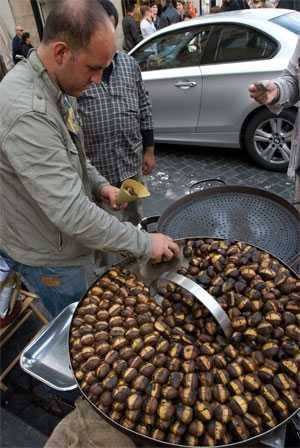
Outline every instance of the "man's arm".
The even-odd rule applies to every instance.
[[[279,114],[283,108],[293,105],[300,99],[299,83],[298,78],[299,80],[300,46],[300,37],[293,55],[289,62],[288,66],[277,79],[262,81],[257,84],[250,85],[249,90],[250,96],[261,104],[267,105],[272,112]],[[264,89],[261,89],[261,84]]]
[[[280,77],[274,80],[275,84],[278,86],[279,90],[278,105],[280,109],[287,106],[294,105],[300,99],[299,92],[299,75],[300,53],[300,38],[298,38],[297,45],[293,54],[290,60],[287,68],[285,69]]]
[[[142,256],[149,257],[151,253],[151,241],[149,235],[136,229],[132,224],[122,223],[89,200],[83,191],[81,179],[71,163],[65,146],[55,125],[42,114],[28,113],[19,118],[3,142],[3,148],[10,163],[25,189],[47,217],[59,230],[74,238],[83,245],[92,249],[118,251],[128,251],[138,257]],[[71,157],[77,157],[74,153]]]

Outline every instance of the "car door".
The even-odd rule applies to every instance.
[[[194,133],[197,125],[202,91],[202,80],[200,67],[201,55],[209,33],[209,27],[200,26],[167,32],[154,37],[136,50],[132,55],[136,58],[142,71],[142,75],[152,102],[155,134],[156,140],[185,140],[184,135]]]
[[[197,132],[201,135],[201,140],[206,143],[238,146],[241,126],[245,118],[256,106],[249,96],[248,89],[249,85],[259,79],[268,79],[279,69],[277,60],[272,59],[278,48],[276,41],[258,29],[243,24],[231,23],[223,23],[214,27],[213,37],[210,41],[201,67],[203,82],[203,92]]]

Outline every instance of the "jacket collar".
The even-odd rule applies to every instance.
[[[30,52],[29,58],[27,60],[30,64],[34,71],[38,73],[39,76],[43,81],[50,94],[54,99],[55,97],[56,102],[61,102],[63,95],[63,93],[59,87],[50,77],[47,71],[39,57],[36,50],[35,49]]]

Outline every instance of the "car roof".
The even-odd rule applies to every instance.
[[[196,17],[190,20],[181,22],[168,26],[168,30],[184,28],[184,27],[197,24],[214,23],[222,22],[227,21],[247,22],[247,24],[249,20],[258,21],[268,21],[275,18],[295,11],[287,9],[267,8],[259,8],[255,9],[248,9],[232,11],[210,14],[203,16]],[[163,27],[162,31],[165,29]]]
[[[253,9],[248,9],[224,12],[195,17],[195,18],[170,25],[160,30],[158,30],[153,34],[147,37],[137,44],[128,54],[134,54],[135,50],[154,37],[167,32],[178,30],[193,26],[213,23],[217,24],[218,23],[231,22],[242,23],[250,25],[259,25],[259,23],[264,24],[265,27],[268,23],[273,24],[275,29],[278,27],[277,34],[280,29],[280,34],[287,33],[287,35],[293,34],[291,32],[269,21],[272,19],[291,13],[300,14],[293,10],[277,8],[255,8]]]

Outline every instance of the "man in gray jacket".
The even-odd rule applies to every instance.
[[[20,62],[0,83],[1,108],[0,113],[0,210],[0,254],[10,266],[21,274],[26,284],[39,295],[52,316],[56,315],[68,304],[80,298],[87,288],[86,266],[94,262],[94,251],[127,251],[136,256],[158,261],[167,260],[178,254],[178,246],[169,237],[160,234],[152,235],[140,231],[129,223],[122,223],[94,203],[93,196],[109,203],[116,209],[116,197],[119,190],[108,183],[86,159],[83,145],[82,134],[74,105],[75,98],[92,83],[100,83],[104,68],[110,64],[116,49],[116,41],[114,29],[106,13],[97,0],[65,0],[49,14],[45,26],[43,40],[37,51],[33,51],[28,60]]]
[[[289,107],[295,105],[300,99],[300,37],[293,55],[289,62],[288,67],[285,69],[280,77],[274,80],[265,80],[249,86],[249,95],[261,104],[267,105],[272,112],[279,114],[284,107]],[[295,194],[296,208],[300,211],[300,115],[298,110],[295,126],[288,170],[288,176],[295,180]],[[289,157],[288,152],[285,157]]]

